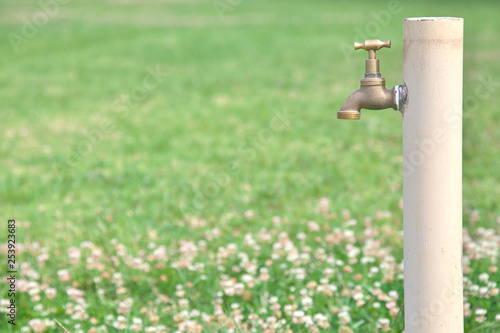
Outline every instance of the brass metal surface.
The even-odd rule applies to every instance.
[[[355,50],[362,49],[369,51],[370,50],[379,50],[384,47],[390,48],[391,46],[391,42],[392,41],[388,40],[384,42],[377,39],[378,40],[366,40],[362,43],[355,42],[354,44],[354,48]]]
[[[351,94],[344,102],[341,108],[337,113],[337,119],[352,119],[356,120],[360,119],[360,109],[380,110],[388,108],[399,109],[400,97],[397,85],[391,89],[385,88],[386,79],[381,77],[379,61],[376,57],[375,51],[385,47],[391,48],[391,40],[383,42],[379,40],[367,40],[362,43],[354,43],[354,50],[363,49],[369,51],[369,58],[365,63],[365,77],[360,80],[360,88]]]
[[[338,119],[346,119],[359,120],[360,118],[360,112],[358,111],[338,111],[337,116]]]

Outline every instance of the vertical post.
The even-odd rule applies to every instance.
[[[404,20],[403,77],[408,90],[408,102],[403,118],[403,189],[404,211],[404,271],[405,333],[448,333],[463,332],[463,294],[461,257],[462,253],[462,116],[463,18],[437,18],[410,18]]]

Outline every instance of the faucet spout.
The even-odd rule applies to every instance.
[[[362,80],[361,88],[355,91],[350,95],[347,98],[342,105],[341,109],[337,113],[337,119],[352,119],[356,120],[360,119],[361,112],[359,111],[362,109],[379,110],[389,108],[398,109],[397,92],[397,87],[393,87],[392,89],[386,89],[385,82],[379,81],[376,85],[364,85]]]

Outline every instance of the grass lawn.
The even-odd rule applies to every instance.
[[[465,18],[464,72],[464,141],[463,160],[465,332],[500,332],[500,307],[498,262],[500,242],[500,96],[500,4],[496,1],[325,1],[134,0],[84,1],[55,0],[47,7],[36,1],[5,0],[0,3],[0,86],[1,142],[0,204],[2,215],[0,262],[1,332],[65,332],[144,332],[399,332],[403,331],[402,175],[402,148],[401,115],[391,110],[363,112],[361,121],[337,121],[336,113],[345,98],[357,88],[364,71],[365,51],[353,52],[352,41],[367,38],[392,39],[392,48],[378,51],[382,73],[390,87],[402,81],[402,20],[410,16],[456,16]],[[7,219],[16,218],[17,255],[16,326],[7,323]]]

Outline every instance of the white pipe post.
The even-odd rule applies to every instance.
[[[404,216],[404,275],[405,333],[450,333],[463,332],[462,237],[462,94],[463,66],[463,18],[442,18],[410,18],[404,20],[403,77],[408,90],[407,106],[403,116],[403,188]]]

